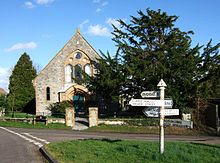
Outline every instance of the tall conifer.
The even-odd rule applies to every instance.
[[[175,24],[178,18],[176,15],[170,16],[165,12],[161,12],[161,10],[154,11],[147,8],[146,13],[141,11],[138,12],[138,17],[131,16],[131,20],[128,23],[122,20],[119,20],[121,26],[118,28],[114,26],[113,39],[118,47],[118,53],[122,56],[124,63],[123,73],[127,76],[122,87],[127,88],[122,90],[124,95],[131,98],[136,98],[140,97],[141,92],[146,90],[150,91],[158,89],[157,84],[162,77],[168,86],[166,90],[166,97],[173,98],[176,107],[181,109],[189,106],[190,102],[198,96],[207,96],[208,90],[212,86],[207,82],[214,79],[212,76],[216,73],[219,68],[219,52],[218,54],[219,44],[211,47],[211,42],[204,48],[204,52],[201,53],[202,46],[197,45],[194,48],[191,44],[191,39],[192,31],[185,32],[180,30]]]
[[[30,59],[29,55],[28,55],[25,53],[23,53],[19,59],[13,70],[9,80],[10,80],[9,87],[9,92],[8,99],[9,105],[13,111],[22,111],[26,104],[28,104],[35,96],[35,91],[33,86],[32,81],[36,76],[36,71],[32,64],[32,62]]]

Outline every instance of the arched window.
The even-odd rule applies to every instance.
[[[90,72],[92,72],[91,69],[91,65],[90,64],[86,64],[84,67],[85,73],[89,75],[90,77],[92,73]]]
[[[65,83],[72,83],[73,73],[73,69],[72,64],[71,66],[70,64],[66,66],[65,69]]]
[[[50,98],[50,87],[47,87],[46,90],[46,98],[49,102]]]
[[[79,64],[78,63],[75,67],[75,77],[77,80],[81,80],[82,78],[82,66]]]

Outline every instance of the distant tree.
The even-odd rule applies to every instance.
[[[22,111],[26,104],[28,104],[35,96],[35,91],[33,86],[32,81],[36,76],[36,71],[32,64],[32,62],[30,59],[29,54],[28,56],[25,52],[24,54],[22,54],[14,68],[10,77],[9,82],[9,91],[8,100],[10,108],[14,111]]]
[[[122,94],[128,97],[140,97],[141,91],[148,90],[157,90],[157,84],[162,77],[167,84],[166,96],[173,98],[176,107],[180,108],[180,109],[188,107],[197,96],[205,96],[205,92],[208,92],[208,81],[212,79],[214,72],[220,67],[215,64],[220,61],[218,60],[219,55],[217,49],[219,48],[219,44],[211,48],[211,43],[209,43],[202,54],[200,53],[202,46],[196,45],[198,46],[192,47],[191,40],[192,31],[186,32],[180,30],[180,29],[174,26],[178,18],[177,16],[170,16],[160,10],[156,11],[147,9],[145,13],[141,11],[138,12],[138,17],[131,16],[131,20],[129,24],[122,20],[119,20],[121,28],[118,28],[114,26],[113,39],[118,47],[118,53],[123,59],[123,72],[125,75],[125,80],[123,84]]]
[[[6,95],[0,94],[0,111],[2,107],[3,108],[8,109],[8,104]]]

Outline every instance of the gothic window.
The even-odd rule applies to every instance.
[[[73,74],[73,69],[72,65],[67,65],[65,68],[65,83],[71,83],[72,82]]]
[[[80,59],[82,56],[83,55],[79,52],[77,52],[75,56],[76,59]]]
[[[86,64],[84,67],[85,73],[89,75],[90,77],[91,75],[91,65],[90,64]]]
[[[46,90],[46,98],[48,102],[50,99],[50,87],[47,87]]]
[[[77,80],[81,80],[82,78],[82,66],[79,64],[78,63],[75,67],[75,77]]]

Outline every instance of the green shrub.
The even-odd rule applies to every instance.
[[[59,102],[51,104],[48,108],[48,110],[52,111],[51,112],[51,115],[55,117],[63,117],[65,114],[65,109],[69,107],[71,107],[74,105],[69,101],[62,101],[64,102]]]
[[[1,95],[0,93],[0,111],[4,109],[3,108],[7,110],[8,110],[8,104],[7,97],[5,95]]]

